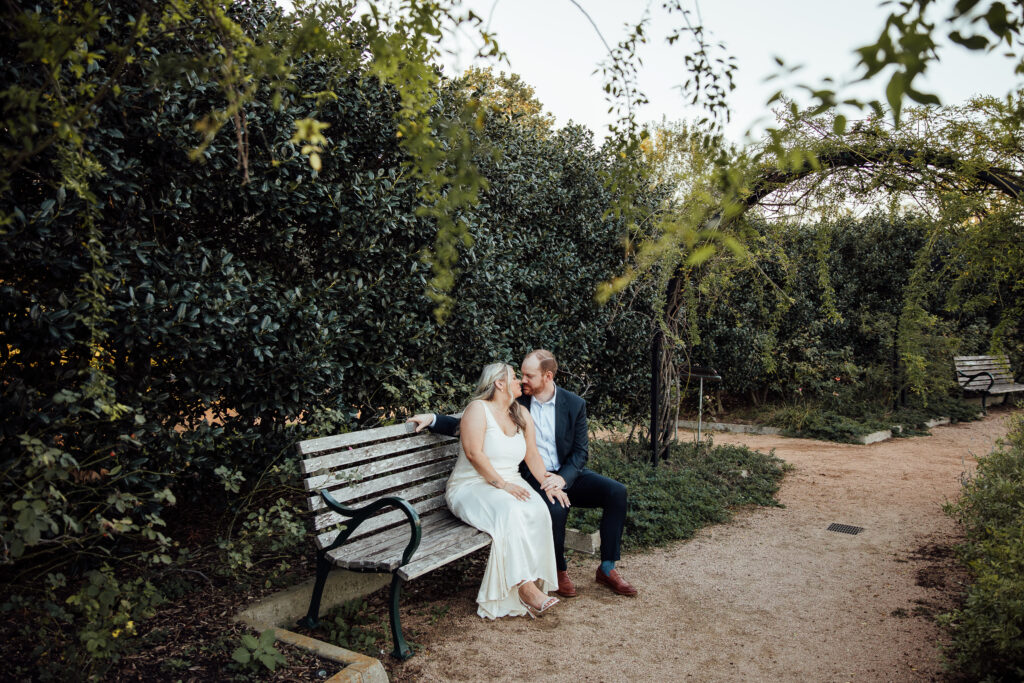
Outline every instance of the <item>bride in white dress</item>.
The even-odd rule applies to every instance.
[[[472,400],[463,413],[460,428],[461,451],[446,487],[446,500],[449,508],[457,517],[490,535],[493,539],[487,566],[477,598],[479,616],[494,619],[504,616],[534,616],[556,604],[558,599],[545,594],[558,586],[550,515],[541,497],[519,474],[519,464],[524,461],[535,478],[541,482],[548,476],[537,448],[532,417],[515,399],[521,395],[520,383],[513,368],[505,363],[493,363],[484,368]],[[568,498],[562,490],[545,493],[568,508]]]

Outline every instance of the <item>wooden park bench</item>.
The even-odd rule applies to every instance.
[[[299,623],[306,628],[318,627],[320,604],[326,579],[332,566],[360,572],[391,572],[390,618],[395,658],[406,659],[413,655],[401,632],[399,605],[402,584],[490,544],[491,537],[454,517],[447,509],[444,496],[446,482],[458,453],[458,439],[424,432],[416,435],[413,424],[401,424],[303,441],[297,445],[309,500],[318,551],[316,578],[308,613]]]
[[[980,355],[976,356],[955,356],[954,361],[957,379],[962,391],[981,394],[983,413],[987,414],[986,400],[988,396],[1003,394],[1003,403],[1005,403],[1009,393],[1024,391],[1024,384],[1015,383],[1007,355]]]

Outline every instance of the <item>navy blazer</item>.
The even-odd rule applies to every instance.
[[[574,393],[557,386],[555,430],[556,450],[560,466],[556,473],[563,477],[566,483],[565,489],[569,489],[586,465],[589,453],[588,431],[585,400]],[[435,423],[431,431],[455,437],[460,422],[459,418],[437,414]],[[524,395],[517,399],[528,411],[533,397]],[[534,480],[524,462],[519,468],[526,481]]]

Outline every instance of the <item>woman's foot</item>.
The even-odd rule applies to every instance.
[[[535,582],[530,581],[523,584],[519,587],[519,596],[521,601],[532,615],[541,613],[553,606],[559,602],[558,598],[553,597],[549,597],[538,588]]]

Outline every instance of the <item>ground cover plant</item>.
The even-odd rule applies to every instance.
[[[998,681],[1020,680],[1024,675],[1024,514],[1024,417],[1017,415],[1011,418],[1011,428],[1003,444],[990,454],[979,458],[976,473],[965,481],[960,500],[946,506],[947,512],[963,525],[967,540],[958,548],[958,556],[970,572],[971,578],[961,607],[943,617],[952,634],[952,643],[948,655],[951,667],[975,680]]]
[[[977,420],[981,413],[979,406],[954,397],[934,397],[927,405],[916,404],[894,408],[875,402],[859,402],[846,404],[824,403],[813,401],[765,406],[753,412],[754,422],[783,428],[783,435],[852,443],[859,438],[875,432],[890,430],[895,438],[919,436],[929,434],[927,422],[937,418],[949,418],[952,423]]]
[[[710,438],[700,444],[683,442],[672,443],[669,459],[658,467],[651,467],[649,446],[635,441],[591,441],[589,467],[624,484],[628,489],[629,503],[623,545],[626,549],[635,550],[659,546],[674,541],[688,539],[701,527],[727,521],[735,508],[748,505],[777,506],[775,497],[787,466],[772,454],[765,454],[740,446],[727,445],[715,446]],[[577,509],[570,513],[570,524],[589,532],[597,530],[600,518],[600,510]]]

